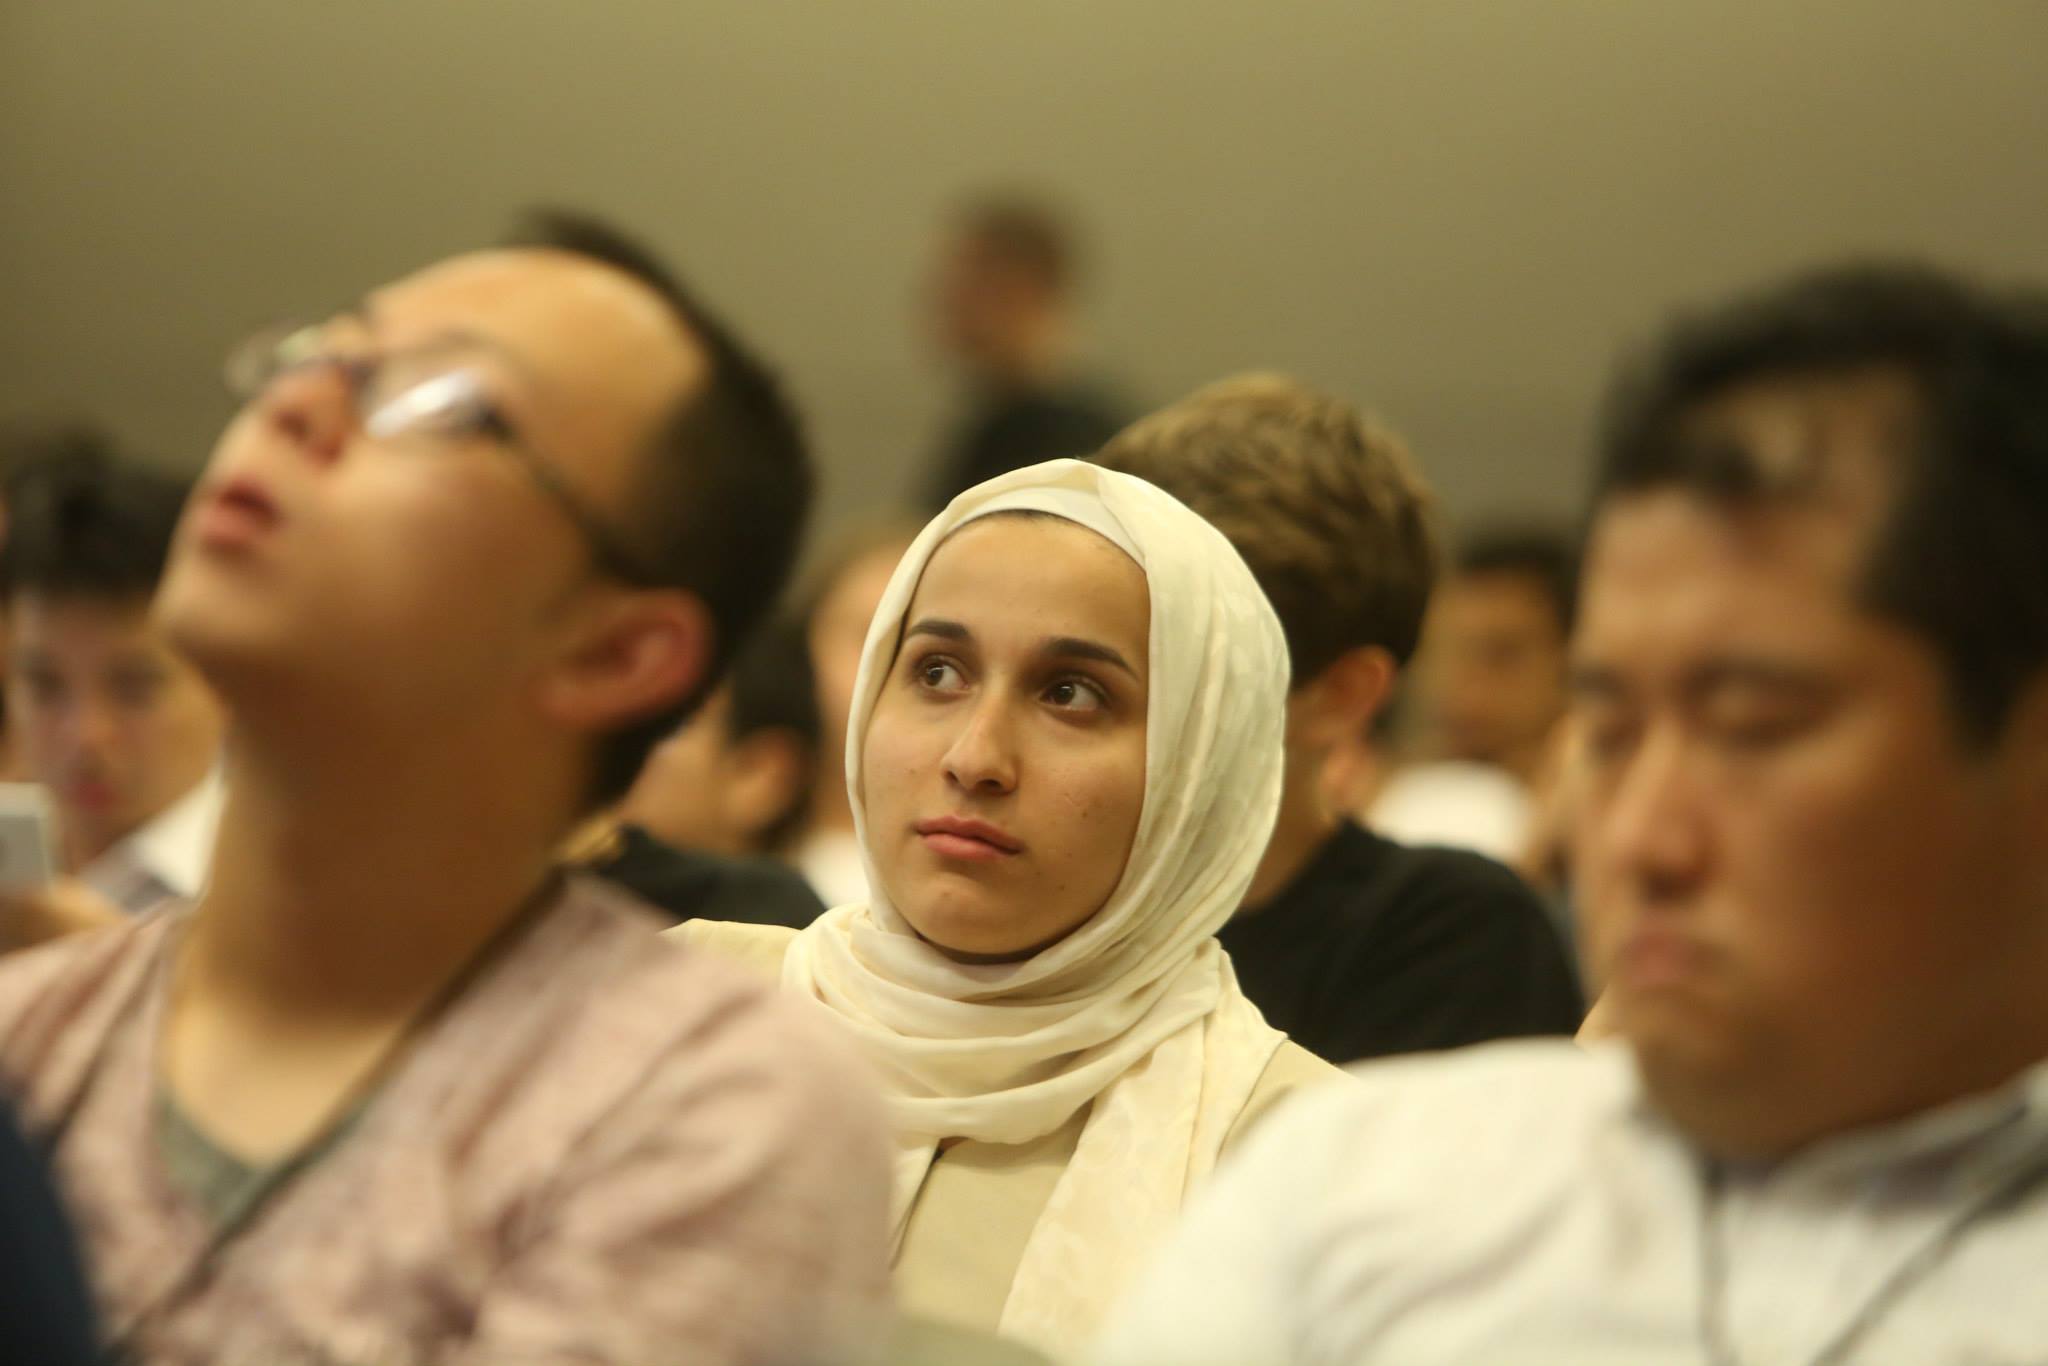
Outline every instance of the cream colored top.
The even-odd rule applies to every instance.
[[[916,1196],[894,1266],[895,1290],[904,1313],[990,1332],[996,1331],[1027,1242],[1079,1140],[1089,1114],[1085,1109],[1061,1128],[1037,1140],[1012,1145],[960,1140],[943,1143]],[[1281,1100],[1303,1087],[1322,1084],[1357,1085],[1346,1073],[1289,1042],[1274,1055],[1224,1142],[1226,1152]],[[771,980],[779,979],[784,951],[797,932],[783,927],[692,920],[667,934],[746,964]]]
[[[998,1331],[1059,1359],[1083,1348],[1210,1173],[1286,1039],[1244,995],[1216,935],[1241,904],[1269,841],[1282,789],[1288,674],[1284,631],[1248,566],[1216,528],[1150,483],[1078,460],[1056,460],[1003,475],[959,496],[922,532],[898,565],[871,623],[847,721],[847,799],[870,876],[866,900],[830,909],[785,945],[779,977],[786,992],[826,1007],[876,1069],[892,1119],[896,1154],[890,1192],[891,1248],[900,1250],[941,1148],[966,1141],[1010,1147],[1039,1142],[1087,1111],[1010,1277]],[[926,568],[951,535],[981,517],[1033,513],[1082,527],[1142,569],[1150,602],[1143,803],[1120,879],[1090,917],[1057,942],[1018,962],[959,964],[922,939],[880,881],[867,831],[863,757],[874,712],[892,677],[904,621]]]

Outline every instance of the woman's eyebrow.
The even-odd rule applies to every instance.
[[[928,635],[950,640],[963,641],[971,638],[971,634],[963,624],[945,619],[925,618],[910,626],[904,633],[904,639],[918,635]]]
[[[1059,658],[1079,658],[1105,663],[1122,670],[1135,680],[1139,677],[1136,671],[1120,652],[1104,644],[1076,637],[1057,637],[1045,641],[1038,650],[1041,655]]]

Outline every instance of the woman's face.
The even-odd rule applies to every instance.
[[[999,515],[971,523],[944,542],[928,563],[911,601],[898,651],[870,718],[861,760],[867,834],[877,873],[890,901],[922,937],[962,962],[1023,959],[1066,936],[1100,909],[1118,884],[1134,840],[1144,799],[1150,609],[1146,574],[1124,552],[1093,532],[1061,519]]]

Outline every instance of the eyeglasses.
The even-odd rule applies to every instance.
[[[558,465],[526,443],[491,394],[488,354],[473,344],[455,341],[389,351],[376,356],[351,356],[329,349],[324,327],[296,324],[265,328],[236,347],[228,356],[223,375],[230,393],[243,402],[253,401],[284,375],[314,367],[331,367],[343,378],[361,429],[376,439],[405,445],[404,438],[427,438],[423,444],[483,439],[512,455],[533,482],[573,523],[589,545],[596,562],[609,574],[634,585],[651,585],[658,580],[620,534],[566,481]]]

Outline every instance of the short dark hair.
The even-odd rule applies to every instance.
[[[1877,454],[1892,485],[1889,503],[1869,538],[1857,592],[1867,609],[1925,637],[1943,660],[1953,706],[1967,738],[1985,744],[1999,736],[2014,703],[2048,663],[2048,390],[2048,296],[2038,291],[1994,291],[1923,264],[1881,263],[1832,268],[1806,275],[1682,322],[1619,385],[1610,406],[1594,501],[1670,486],[1736,505],[1789,501],[1809,495],[1831,475],[1816,458],[1790,470],[1688,421],[1701,406],[1748,383],[1898,373],[1916,397],[1911,430]]]
[[[1041,200],[1016,192],[983,193],[962,203],[955,213],[961,235],[983,244],[1002,260],[1033,279],[1046,291],[1057,294],[1070,288],[1078,274],[1078,249],[1073,230],[1056,208]]]
[[[772,849],[780,847],[803,825],[812,789],[829,764],[835,773],[843,757],[820,755],[821,724],[805,623],[788,616],[779,616],[762,627],[735,660],[730,675],[730,703],[726,719],[727,736],[735,742],[762,731],[781,730],[793,735],[806,752],[808,780],[792,795],[788,808],[758,833],[763,846]]]
[[[12,442],[6,456],[4,549],[0,549],[0,589],[10,599],[23,595],[141,605],[151,600],[161,579],[181,512],[192,487],[188,482],[120,457],[110,439],[90,429],[70,428]]]
[[[1460,543],[1454,562],[1458,575],[1511,575],[1525,580],[1542,593],[1554,611],[1561,635],[1569,636],[1575,616],[1579,554],[1573,538],[1561,530],[1535,525],[1501,524],[1484,526],[1468,534]]]
[[[1281,375],[1250,374],[1219,381],[1137,422],[1110,440],[1095,458],[1098,464],[1145,479],[1181,501],[1220,530],[1243,558],[1275,610],[1287,639],[1294,686],[1306,683],[1350,649],[1378,645],[1404,664],[1415,650],[1440,558],[1431,494],[1401,439],[1352,405]]]
[[[602,263],[631,277],[659,295],[707,357],[706,378],[675,409],[650,441],[636,494],[626,510],[628,542],[662,586],[684,589],[705,602],[713,625],[713,660],[698,688],[657,713],[635,720],[604,738],[593,776],[592,802],[602,804],[625,794],[654,746],[686,719],[715,685],[783,590],[796,559],[812,496],[813,472],[800,420],[771,370],[650,251],[608,224],[582,213],[545,209],[531,211],[504,245],[564,251]]]

